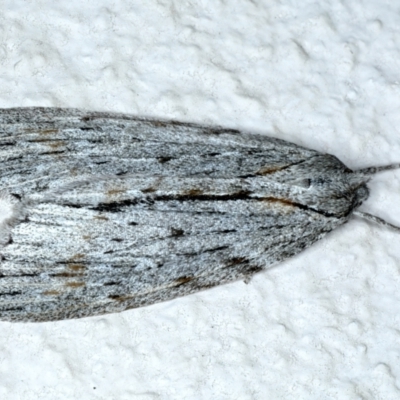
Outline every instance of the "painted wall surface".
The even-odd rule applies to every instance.
[[[353,168],[400,162],[400,3],[374,0],[325,1],[219,0],[184,1],[172,0],[93,0],[68,2],[7,0],[1,2],[0,25],[0,107],[35,106],[76,107],[220,125],[274,136],[332,154]],[[249,284],[238,282],[173,301],[120,314],[53,323],[31,324],[0,323],[0,399],[58,399],[137,399],[141,400],[198,399],[357,399],[400,399],[400,234],[355,218],[297,257],[254,277]],[[382,173],[370,182],[371,196],[362,208],[400,225],[400,171]]]

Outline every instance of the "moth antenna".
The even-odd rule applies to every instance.
[[[388,222],[374,215],[364,212],[358,211],[354,211],[353,213],[354,215],[364,219],[375,223],[379,225],[388,227],[400,232],[400,227],[399,227]]]
[[[370,167],[361,169],[354,171],[354,172],[369,176],[373,175],[380,172],[389,170],[398,169],[400,168],[400,163],[396,163],[398,164],[392,164],[384,166],[374,167]]]

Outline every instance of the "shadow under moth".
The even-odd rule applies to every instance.
[[[248,280],[253,274],[270,267],[300,252],[355,215],[394,227],[376,216],[355,211],[368,196],[367,182],[375,172],[399,167],[395,165],[352,171],[334,157],[278,139],[243,133],[236,130],[177,122],[146,119],[126,115],[54,108],[15,108],[0,110],[0,174],[2,182],[0,193],[0,321],[44,321],[69,319],[122,311],[163,301],[236,280]]]

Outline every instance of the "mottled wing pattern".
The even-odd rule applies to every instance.
[[[189,124],[141,119],[116,114],[96,113],[62,109],[30,108],[2,110],[0,114],[0,157],[1,195],[5,200],[11,195],[18,207],[18,218],[10,222],[9,236],[1,250],[2,258],[0,269],[0,319],[15,321],[41,321],[74,318],[119,311],[170,299],[224,283],[246,278],[299,252],[344,221],[302,207],[286,199],[285,195],[293,189],[287,184],[276,182],[271,178],[277,172],[319,156],[317,152],[279,140],[253,135],[243,135],[239,131]]]

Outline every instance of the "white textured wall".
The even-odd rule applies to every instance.
[[[268,134],[334,154],[352,168],[400,161],[400,2],[371,0],[321,1],[215,0],[186,1],[176,0],[135,0],[39,1],[5,0],[0,3],[0,107],[23,106],[59,106],[114,111],[216,124]],[[25,324],[0,323],[0,398],[5,400],[26,399],[137,399],[141,400],[176,399],[382,399],[400,399],[400,234],[356,219],[293,259],[255,277],[249,285],[239,282],[173,301],[116,315],[55,323]],[[383,173],[371,182],[372,195],[364,208],[400,225],[400,171]]]

